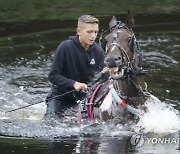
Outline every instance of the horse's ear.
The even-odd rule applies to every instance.
[[[130,28],[131,30],[134,24],[134,18],[132,13],[129,9],[128,11],[128,14],[125,22],[126,26]]]
[[[117,20],[115,16],[113,16],[109,23],[110,28],[111,27],[116,26],[117,22]]]

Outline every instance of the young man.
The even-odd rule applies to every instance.
[[[82,91],[86,90],[88,87],[87,83],[91,81],[95,73],[100,72],[104,66],[104,53],[101,47],[96,44],[95,40],[97,36],[99,28],[99,20],[91,15],[83,15],[78,19],[77,30],[77,34],[74,36],[70,36],[68,40],[63,41],[58,47],[54,56],[52,65],[49,76],[49,80],[52,84],[51,90],[47,98],[47,109],[45,117],[51,117],[58,118],[64,110],[68,108],[76,105],[76,100],[77,100],[83,97]],[[57,96],[69,91],[73,90],[74,88],[75,92],[58,98]]]

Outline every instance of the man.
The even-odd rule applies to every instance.
[[[81,99],[83,95],[82,91],[87,90],[88,86],[87,84],[93,77],[95,73],[101,71],[104,66],[104,53],[101,47],[96,44],[95,40],[97,36],[99,28],[99,20],[91,15],[83,15],[78,19],[77,30],[77,34],[74,36],[70,36],[68,40],[63,41],[58,47],[54,56],[52,66],[49,75],[49,80],[52,84],[51,90],[47,98],[47,109],[45,117],[49,117],[58,118],[64,110],[68,108],[76,105],[76,100]],[[73,90],[73,88],[75,92],[66,95],[58,98],[58,96],[66,92]]]

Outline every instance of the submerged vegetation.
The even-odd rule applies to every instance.
[[[99,17],[109,16],[110,15],[125,14],[128,9],[138,14],[149,13],[147,14],[158,13],[166,13],[164,14],[173,13],[180,13],[180,1],[178,0],[141,0],[104,0],[93,0],[89,1],[81,0],[43,0],[39,1],[35,0],[0,0],[0,22],[9,21],[18,21],[37,20],[41,19],[45,20],[66,19],[73,19],[77,17],[82,14],[93,14]]]

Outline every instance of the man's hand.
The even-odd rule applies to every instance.
[[[81,83],[76,81],[74,84],[74,87],[76,91],[81,92],[79,91],[84,91],[88,89],[88,87],[85,83]]]

